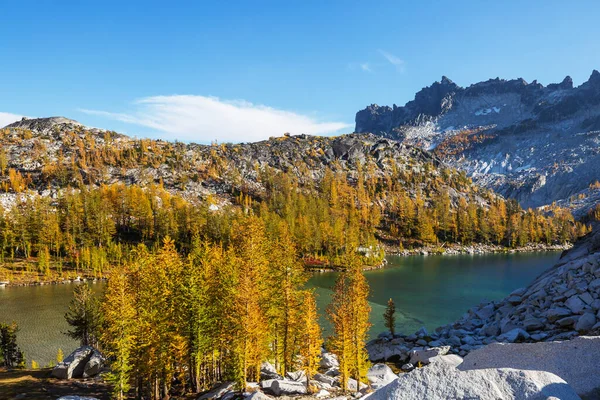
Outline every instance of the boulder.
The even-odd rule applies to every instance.
[[[286,378],[293,381],[306,383],[307,379],[306,375],[304,371],[300,370],[300,371],[291,372],[287,372],[286,374]]]
[[[413,370],[415,368],[413,364],[409,363],[406,363],[401,366],[402,371],[409,372]]]
[[[430,363],[442,363],[453,366],[453,367],[457,367],[463,362],[463,358],[457,355],[453,354],[448,354],[446,355],[441,355],[434,357],[430,359]]]
[[[563,379],[582,397],[600,388],[600,362],[598,362],[598,354],[600,354],[600,336],[591,337],[581,336],[566,341],[511,344],[492,344],[471,352],[457,369],[464,370],[495,368],[513,368],[524,370],[548,371]]]
[[[197,400],[205,400],[220,399],[228,393],[233,392],[235,388],[235,382],[226,382],[221,384],[214,387],[214,388],[200,396]]]
[[[394,343],[394,341],[390,341],[382,342],[378,340],[367,344],[366,348],[369,355],[369,359],[374,362],[380,361],[393,360],[395,359],[402,360],[406,358],[406,353],[408,352],[408,348],[404,344],[398,343]]]
[[[261,380],[281,379],[283,378],[282,376],[278,374],[276,369],[273,365],[268,362],[263,362],[261,366],[260,374],[261,376]]]
[[[82,377],[87,378],[95,376],[100,373],[104,366],[105,360],[104,356],[97,350],[94,350],[88,361],[85,364],[83,373]]]
[[[528,332],[538,330],[543,328],[544,327],[544,323],[539,319],[532,317],[528,317],[530,318],[526,318],[523,322],[523,328]]]
[[[271,397],[270,397],[263,393],[259,391],[257,391],[250,394],[246,397],[244,398],[247,400],[271,400]]]
[[[507,317],[500,321],[500,334],[504,334],[510,331],[519,327],[511,318]]]
[[[465,335],[461,340],[463,344],[466,344],[471,345],[475,343],[475,341],[471,336]]]
[[[492,316],[495,310],[495,306],[492,302],[476,311],[475,314],[478,318],[482,320],[486,320]]]
[[[529,338],[529,334],[525,331],[524,330],[519,328],[515,328],[510,331],[499,336],[497,337],[498,341],[503,341],[507,342],[512,343],[516,342],[520,340],[525,340]]]
[[[372,388],[377,389],[386,385],[396,379],[397,375],[393,373],[390,367],[384,364],[375,364],[368,370],[367,374],[367,378],[370,383]]]
[[[550,308],[546,313],[546,317],[550,322],[554,322],[565,317],[569,316],[573,314],[570,309],[569,309],[562,307],[553,307],[555,308]]]
[[[319,389],[332,390],[333,388],[333,386],[329,385],[329,384],[314,380],[310,380],[309,383],[309,387],[312,387],[314,391],[314,389],[316,389],[321,390]]]
[[[338,379],[337,378],[326,375],[325,374],[317,373],[313,378],[313,380],[323,383],[332,387],[336,385],[338,381]]]
[[[234,391],[228,391],[230,392],[226,392],[219,400],[234,400],[238,398],[239,393]]]
[[[409,353],[410,355],[410,359],[409,363],[415,365],[419,362],[424,365],[429,364],[431,358],[441,355],[446,355],[451,348],[448,346],[442,346],[444,347],[432,348],[425,350],[413,350]]]
[[[347,389],[350,391],[356,392],[360,390],[368,388],[367,387],[367,385],[361,382],[358,385],[358,382],[354,379],[349,377],[347,385]]]
[[[425,327],[421,327],[415,334],[416,335],[420,338],[422,338],[430,335]]]
[[[590,312],[586,312],[580,317],[575,326],[575,330],[579,332],[586,332],[592,329],[596,322],[596,318],[595,314]]]
[[[448,365],[433,363],[427,367],[414,370],[410,373],[404,374],[388,385],[374,392],[368,399],[373,400],[416,400],[427,399],[431,400],[452,399],[471,399],[492,400],[501,399],[505,400],[516,399],[545,399],[552,397],[564,400],[574,400],[579,398],[575,392],[563,379],[549,372],[516,370],[512,369],[488,369],[461,371]]]
[[[277,379],[268,379],[266,380],[262,380],[259,384],[260,388],[264,390],[265,391],[269,392],[271,391],[271,387],[276,380]]]
[[[85,367],[90,358],[95,353],[95,349],[89,346],[84,346],[75,350],[52,370],[52,376],[59,379],[81,378],[85,370]]]
[[[332,353],[323,353],[321,356],[320,367],[324,369],[328,369],[336,367],[339,367],[339,363],[338,359],[336,355]]]
[[[274,380],[270,387],[270,390],[275,396],[306,394],[307,392],[306,384],[300,382],[285,380]]]
[[[563,318],[556,321],[556,324],[562,327],[574,327],[578,321],[579,317],[577,316],[570,316]]]
[[[481,333],[482,333],[486,336],[490,337],[492,336],[496,336],[500,333],[500,329],[498,325],[499,324],[495,322],[484,325],[481,329]]]
[[[589,288],[593,290],[598,291],[600,290],[600,278],[599,278],[592,280],[589,284]]]
[[[585,304],[590,305],[593,303],[594,299],[589,292],[585,291],[579,295],[579,297]]]
[[[447,344],[454,346],[460,346],[461,344],[461,339],[457,336],[454,335],[454,336],[449,337],[446,341]]]
[[[580,298],[578,295],[573,295],[566,300],[565,304],[574,314],[578,314],[582,312],[585,306],[585,304]]]

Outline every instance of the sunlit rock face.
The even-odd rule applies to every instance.
[[[356,132],[368,132],[434,151],[442,160],[467,172],[475,181],[508,197],[516,199],[525,207],[544,206],[556,201],[565,206],[570,206],[578,216],[586,213],[599,197],[597,188],[589,188],[600,176],[600,73],[595,70],[587,81],[576,88],[568,75],[561,83],[544,86],[536,81],[528,83],[521,79],[510,80],[494,79],[477,83],[465,88],[458,86],[446,77],[417,93],[414,100],[401,107],[370,105],[356,114]]]

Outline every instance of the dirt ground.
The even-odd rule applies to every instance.
[[[63,381],[50,377],[51,369],[25,370],[14,370],[8,371],[0,368],[0,399],[4,400],[21,399],[55,400],[62,396],[71,395],[89,396],[97,398],[101,400],[109,400],[110,396],[111,388],[106,384],[92,380],[75,379],[67,381]]]

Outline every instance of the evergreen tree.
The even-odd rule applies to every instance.
[[[395,313],[396,309],[395,304],[392,298],[390,298],[387,303],[387,306],[383,316],[384,318],[384,323],[386,327],[387,328],[388,328],[392,336],[394,336],[395,332]]]
[[[235,311],[238,327],[238,335],[236,339],[236,351],[238,358],[238,383],[244,388],[248,379],[258,380],[260,376],[260,368],[268,353],[268,322],[265,310],[267,277],[266,275],[268,264],[265,233],[263,224],[258,218],[251,216],[239,223],[235,231],[234,243],[239,264],[238,282],[236,290]]]
[[[334,328],[334,333],[329,342],[333,351],[338,357],[340,364],[340,373],[342,389],[347,390],[347,379],[351,377],[360,382],[365,380],[368,367],[368,358],[365,348],[368,331],[370,327],[369,316],[371,309],[368,303],[369,286],[362,272],[362,265],[355,251],[351,251],[344,258],[347,270],[339,275],[335,285],[331,303],[328,309],[328,316]]]
[[[72,327],[66,334],[75,340],[79,340],[82,346],[97,346],[98,336],[98,331],[100,324],[101,315],[99,311],[100,304],[89,285],[85,284],[80,284],[75,289],[73,293],[75,297],[71,300],[69,308],[65,316],[67,323]]]
[[[303,369],[307,378],[307,388],[310,392],[309,381],[317,373],[321,357],[321,344],[322,346],[321,330],[318,321],[318,317],[315,299],[313,293],[309,291],[304,291],[303,296],[303,311],[301,320],[302,332],[300,338],[300,354],[303,365]]]
[[[303,299],[301,290],[306,280],[303,266],[298,260],[296,250],[287,226],[284,222],[280,222],[276,240],[270,255],[269,276],[271,280],[268,302],[268,314],[270,321],[272,336],[272,347],[277,367],[282,375],[293,370],[293,361],[298,352],[298,338],[301,327],[301,316]]]
[[[106,354],[111,360],[111,372],[108,376],[108,380],[113,384],[113,397],[120,400],[125,398],[130,388],[131,376],[133,369],[132,357],[134,353],[136,314],[134,301],[127,275],[122,271],[117,271],[111,275],[106,288],[102,309],[105,324],[102,333],[101,338]]]
[[[3,365],[7,368],[20,368],[24,367],[25,363],[24,355],[16,343],[17,333],[19,329],[17,324],[14,321],[12,324],[0,323],[0,355]]]

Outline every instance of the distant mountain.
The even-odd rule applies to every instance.
[[[357,113],[355,131],[359,133],[371,133],[432,151],[445,162],[464,171],[478,183],[507,197],[516,199],[525,207],[543,206],[558,201],[564,205],[571,205],[577,215],[585,214],[595,201],[584,201],[598,197],[597,189],[590,188],[600,177],[600,73],[595,69],[586,83],[574,88],[572,78],[567,76],[561,83],[544,86],[536,81],[528,83],[521,79],[510,80],[492,79],[463,88],[445,77],[418,92],[413,100],[401,107],[371,105]]]
[[[230,202],[237,193],[244,192],[260,199],[267,189],[259,174],[267,169],[277,172],[290,173],[301,187],[309,189],[319,183],[327,169],[347,175],[355,181],[360,167],[380,178],[399,170],[409,170],[422,175],[423,181],[433,180],[446,166],[434,155],[417,147],[404,145],[396,141],[369,134],[353,134],[334,137],[323,137],[306,135],[284,136],[253,143],[206,145],[133,138],[110,131],[86,127],[78,122],[62,117],[24,119],[0,129],[0,165],[3,169],[0,183],[9,181],[6,170],[13,169],[24,177],[28,176],[28,188],[41,192],[52,192],[63,188],[92,184],[97,185],[121,182],[143,186],[161,182],[167,190],[192,201],[212,196],[225,203]],[[458,191],[452,190],[454,198],[460,197]],[[14,192],[10,191],[4,197],[14,197]]]

